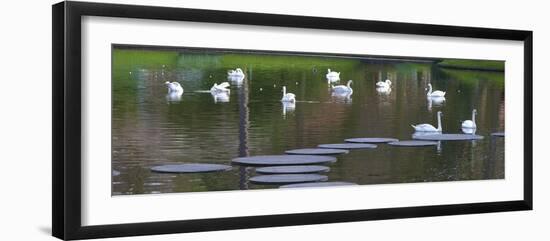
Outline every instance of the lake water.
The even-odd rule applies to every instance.
[[[149,168],[159,165],[183,163],[213,163],[230,165],[232,158],[259,155],[279,155],[290,149],[314,147],[320,144],[343,143],[344,139],[358,137],[391,137],[405,140],[412,139],[413,129],[410,124],[430,123],[436,126],[436,111],[443,111],[443,133],[462,133],[460,126],[463,120],[471,119],[471,109],[477,108],[477,134],[486,137],[479,141],[448,141],[432,147],[395,147],[380,143],[376,149],[353,150],[348,154],[337,156],[338,161],[328,165],[331,169],[327,174],[329,181],[342,181],[360,184],[379,184],[494,179],[504,179],[504,139],[490,137],[490,133],[504,130],[504,72],[455,70],[440,68],[434,63],[345,58],[203,52],[199,51],[151,51],[115,49],[113,53],[112,106],[112,168],[121,174],[112,177],[112,195],[277,188],[279,186],[251,184],[247,179],[256,175],[253,167],[234,166],[233,171],[198,174],[164,174],[151,172]],[[333,96],[325,77],[328,67],[341,73],[341,84],[352,78],[353,95],[349,96]],[[213,83],[231,82],[229,99],[212,96],[208,91]],[[438,90],[447,91],[446,100],[442,103],[427,101],[425,88],[429,82]],[[180,99],[167,93],[164,81],[178,81],[185,90]],[[287,91],[296,94],[297,102],[294,107],[280,103],[282,86],[287,86]],[[242,82],[233,82],[227,79],[227,71],[239,67],[244,70],[246,77]],[[391,92],[379,93],[374,83],[387,78],[393,82]]]

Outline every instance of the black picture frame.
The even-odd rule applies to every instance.
[[[533,199],[532,184],[532,113],[533,109],[532,84],[532,56],[533,52],[532,31],[451,26],[314,17],[176,8],[82,2],[61,2],[52,6],[53,42],[52,47],[53,77],[53,101],[52,140],[53,144],[52,189],[52,232],[54,236],[64,240],[175,233],[283,226],[420,217],[526,210],[532,210]],[[372,209],[276,215],[272,215],[155,222],[144,223],[137,219],[135,223],[92,226],[82,226],[81,221],[81,97],[81,20],[82,16],[95,16],[184,21],[306,28],[436,36],[443,36],[522,41],[524,45],[524,169],[523,199],[497,202],[472,203],[396,208]]]

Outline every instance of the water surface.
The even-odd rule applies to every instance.
[[[472,107],[477,109],[477,133],[486,137],[480,141],[461,141],[443,142],[437,147],[402,148],[381,144],[375,149],[353,150],[348,154],[338,156],[338,161],[330,165],[329,180],[369,184],[496,179],[504,179],[504,138],[490,138],[489,133],[504,130],[504,72],[497,72],[445,69],[432,62],[372,60],[368,59],[254,54],[250,53],[222,53],[188,50],[180,51],[115,49],[113,50],[112,107],[112,168],[121,174],[112,178],[112,194],[134,194],[278,188],[273,186],[251,184],[247,179],[255,175],[254,168],[235,166],[231,172],[192,174],[166,174],[150,172],[149,168],[158,165],[184,163],[208,163],[229,164],[232,158],[256,155],[277,155],[291,149],[315,147],[320,144],[341,143],[347,138],[362,137],[390,137],[409,140],[414,131],[410,124],[429,123],[436,125],[436,111],[443,111],[443,133],[461,133],[460,122],[471,118]],[[325,77],[328,67],[341,73],[342,83],[352,78],[353,95],[349,96],[334,96]],[[207,91],[214,83],[231,82],[229,98],[216,98]],[[446,100],[442,103],[427,100],[425,88],[429,82],[436,89],[446,91]],[[167,95],[164,81],[178,81],[186,92],[180,97]],[[280,103],[282,85],[287,87],[287,91],[296,94],[298,102],[293,107]],[[227,79],[227,70],[242,67],[247,77],[241,82],[233,82]],[[390,93],[377,91],[375,82],[390,78],[393,84]]]

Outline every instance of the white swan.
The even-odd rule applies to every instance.
[[[466,128],[475,129],[476,128],[475,117],[477,113],[477,110],[475,109],[473,109],[472,114],[472,118],[471,120],[467,120],[463,121],[461,126],[462,128]]]
[[[231,90],[227,88],[231,85],[227,82],[224,82],[218,85],[216,82],[211,88],[210,91],[214,93],[224,92],[228,92]]]
[[[415,130],[417,132],[442,132],[442,128],[441,121],[442,112],[440,111],[437,112],[438,127],[436,129],[433,125],[429,124],[421,124],[414,126],[416,125],[411,125]]]
[[[328,73],[326,75],[327,80],[330,84],[330,82],[335,82],[340,80],[340,72],[331,71],[331,69],[328,69]]]
[[[227,72],[228,76],[235,77],[244,77],[245,75],[243,71],[241,70],[243,69],[238,68],[234,70],[231,70]]]
[[[446,92],[441,91],[437,90],[432,92],[432,86],[429,82],[428,86],[429,88],[427,95],[429,97],[444,97],[446,93]]]
[[[392,82],[388,79],[384,80],[386,81],[378,81],[376,84],[377,87],[382,88],[389,88],[391,86]]]
[[[168,89],[168,93],[180,93],[180,94],[184,92],[184,90],[181,85],[177,82],[170,82],[166,81],[165,84]]]
[[[284,102],[295,102],[295,94],[291,93],[286,93],[286,86],[283,86],[282,89],[283,95],[281,101]]]
[[[351,89],[352,80],[349,80],[347,83],[347,85],[343,85],[331,86],[333,92],[342,93],[350,92],[351,94],[353,91],[352,87]]]

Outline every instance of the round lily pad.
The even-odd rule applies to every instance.
[[[357,185],[356,183],[344,182],[315,182],[311,183],[307,183],[291,184],[281,186],[278,188],[293,188],[312,187],[321,187],[338,186]]]
[[[263,184],[287,184],[293,183],[316,182],[329,180],[327,176],[315,174],[277,174],[275,175],[262,175],[253,177],[249,179],[252,183]]]
[[[505,137],[505,133],[503,132],[496,132],[491,134],[492,136],[501,137]]]
[[[398,139],[392,138],[351,138],[349,139],[345,139],[345,142],[356,143],[385,143],[394,142],[398,141]]]
[[[373,144],[353,143],[340,143],[338,144],[322,144],[317,146],[320,148],[324,148],[343,149],[358,149],[375,148],[378,146]]]
[[[476,135],[470,134],[435,134],[433,135],[428,135],[416,136],[413,138],[419,140],[440,141],[454,141],[473,140],[478,140],[483,139],[483,136]]]
[[[413,147],[430,146],[434,146],[438,144],[437,142],[430,141],[426,141],[408,140],[404,140],[406,141],[401,141],[391,142],[387,144],[394,146],[407,147]]]
[[[286,154],[308,155],[330,155],[345,154],[349,152],[350,151],[339,149],[319,148],[305,148],[303,149],[297,149],[285,151]]]
[[[226,171],[231,169],[231,166],[218,164],[212,164],[192,163],[182,164],[166,165],[151,167],[151,171],[155,172],[166,173],[200,173],[209,172]]]
[[[336,161],[336,157],[324,156],[300,155],[263,155],[259,156],[255,156],[236,158],[231,161],[235,164],[246,165],[267,165],[271,166],[278,165],[299,165],[316,164],[327,163]]]
[[[259,168],[256,169],[256,172],[264,174],[289,174],[310,173],[327,172],[331,169],[330,168],[325,166],[307,165],[304,165],[300,166],[275,166]]]

